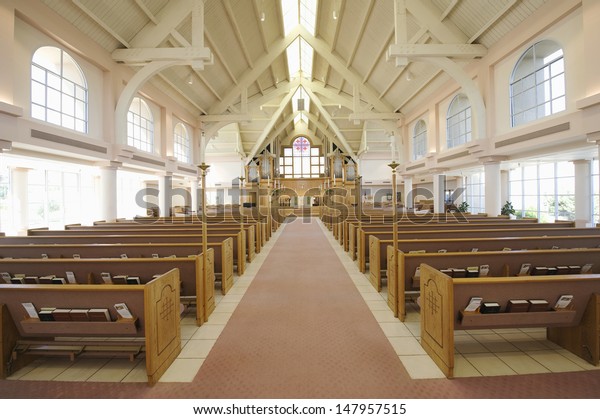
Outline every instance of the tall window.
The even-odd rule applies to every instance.
[[[174,130],[174,156],[180,161],[186,163],[191,163],[191,148],[190,143],[191,143],[187,128],[181,123],[177,123]]]
[[[319,147],[312,147],[310,141],[305,137],[301,136],[296,138],[293,142],[291,147],[283,148],[283,157],[280,158],[280,169],[283,177],[290,178],[311,178],[319,177],[324,171],[324,158],[321,154]]]
[[[140,150],[152,153],[154,150],[154,129],[152,112],[145,101],[141,98],[135,97],[132,101],[127,116],[127,143],[132,146]]]
[[[413,133],[413,160],[416,160],[422,157],[426,154],[427,144],[427,126],[424,120],[420,119],[415,125]]]
[[[12,217],[11,189],[11,182],[10,169],[3,164],[0,167],[0,231],[5,233],[8,235],[12,235],[16,234],[16,230],[14,230],[14,224]]]
[[[575,220],[575,187],[574,166],[572,162],[552,162],[525,166],[514,169],[509,172],[509,183],[510,199],[519,217],[532,217],[537,218],[542,222],[551,222],[555,220]]]
[[[465,177],[465,200],[469,205],[469,211],[473,213],[481,213],[485,212],[485,174],[482,170],[482,172],[472,174]]]
[[[463,94],[458,94],[452,101],[449,107],[447,115],[447,148],[450,149],[465,143],[471,141],[471,134],[472,130],[471,125],[471,107],[467,96]]]
[[[62,127],[85,133],[88,129],[88,95],[87,82],[81,69],[75,60],[67,53],[58,47],[40,47],[33,55],[31,67],[31,116],[36,119],[42,120]]]
[[[600,217],[600,192],[599,177],[600,179],[599,170],[598,159],[592,160],[592,187],[593,195],[592,199],[593,205],[593,210],[592,212],[593,216],[593,220],[595,223],[599,223]]]
[[[511,123],[513,127],[548,116],[566,110],[564,62],[563,51],[559,45],[552,41],[544,40],[533,45],[521,56],[512,73],[510,86],[511,108]]]

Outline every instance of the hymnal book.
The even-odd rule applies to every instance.
[[[530,303],[529,310],[531,312],[536,312],[547,311],[548,309],[548,305],[549,305],[548,301],[541,299],[530,299],[529,302]]]
[[[482,297],[472,297],[467,305],[464,310],[466,312],[473,312],[477,311],[480,307],[482,301]]]
[[[531,264],[529,263],[523,263],[520,268],[518,275],[528,275],[531,268]]]
[[[541,275],[546,275],[548,272],[548,268],[544,266],[535,266],[532,271],[532,275],[536,275],[534,276]]]
[[[57,285],[65,284],[66,282],[64,278],[56,277],[52,279],[52,284],[59,284]]]
[[[11,279],[11,283],[14,284],[24,284],[24,278],[18,277],[12,277]]]
[[[415,272],[413,276],[413,279],[417,280],[420,279],[420,266],[418,266],[415,270]]]
[[[426,253],[426,251],[424,250],[412,250],[407,253],[411,254],[415,254]]]
[[[438,253],[447,253],[447,249],[440,249],[439,248]]]
[[[26,311],[29,318],[32,318],[39,319],[39,316],[35,307],[33,304],[33,303],[28,302],[30,303],[22,303],[22,305]]]
[[[112,277],[112,283],[117,284],[126,284],[127,282],[127,275],[116,275]]]
[[[132,319],[133,317],[126,304],[124,303],[118,303],[114,305],[114,306],[117,312],[121,318],[128,319]]]
[[[473,248],[472,247],[471,252],[478,252],[478,248]]]
[[[549,275],[553,275],[557,274],[557,268],[555,267],[548,267],[547,270],[547,274]]]
[[[1,271],[0,276],[5,282],[10,284],[11,282],[12,277],[11,276],[8,272],[2,272]]]
[[[45,276],[40,276],[38,279],[38,283],[41,284],[52,284],[52,281],[55,277],[55,275],[47,275]]]
[[[122,254],[121,253],[120,258],[125,259],[129,258],[128,257],[127,254]]]
[[[38,277],[36,276],[26,276],[24,279],[24,283],[27,284],[37,284],[38,282]]]
[[[559,246],[554,245],[554,247],[553,245],[551,249],[554,250],[559,249]]]
[[[592,273],[592,269],[593,265],[592,263],[588,263],[588,264],[583,265],[580,271],[581,274],[585,274]]]
[[[80,255],[78,254],[73,254],[73,259],[80,259]]]
[[[93,308],[88,310],[88,315],[89,321],[111,321],[111,318],[108,309],[104,308]]]
[[[152,258],[159,258],[159,255],[155,253],[153,253],[152,256]]]
[[[488,276],[489,272],[489,265],[485,264],[484,265],[480,265],[479,270],[479,275],[480,277],[484,277]]]
[[[41,321],[54,321],[53,312],[56,308],[41,308],[38,314],[38,318],[39,317]]]
[[[450,269],[440,269],[440,272],[450,277],[453,277],[453,271],[450,267]]]
[[[76,284],[77,283],[76,278],[73,272],[71,271],[67,271],[66,274],[66,278],[68,283],[72,284]]]
[[[126,283],[132,285],[139,285],[140,283],[140,278],[138,277],[132,276],[128,276],[126,279]]]
[[[48,259],[48,255],[44,253],[41,255],[42,260],[43,259]]]
[[[102,272],[101,275],[101,277],[104,283],[108,284],[112,284],[112,281],[110,273],[106,272]]]
[[[530,305],[528,300],[520,299],[512,299],[507,302],[506,312],[525,312],[529,311],[529,305]]]
[[[580,265],[569,265],[569,274],[577,274],[581,273],[581,269],[582,269]]]
[[[554,306],[554,310],[560,310],[569,308],[571,304],[573,299],[573,295],[561,295],[557,301]]]
[[[75,321],[79,322],[84,321],[86,322],[89,321],[88,314],[88,309],[71,309],[70,314],[71,321]]]
[[[462,268],[452,268],[453,274],[452,276],[455,278],[462,278],[466,277],[466,270]]]
[[[500,304],[496,302],[482,302],[480,308],[480,312],[484,314],[495,313],[499,313],[501,308]]]
[[[71,321],[70,312],[72,310],[68,309],[57,308],[51,312],[54,319],[54,321]]]
[[[506,247],[505,247],[501,250],[506,251],[510,251],[513,249]]]
[[[561,266],[556,266],[557,271],[556,274],[560,275],[564,275],[569,273],[569,267],[567,266],[559,265]]]
[[[466,267],[466,277],[479,277],[479,268],[476,266]]]

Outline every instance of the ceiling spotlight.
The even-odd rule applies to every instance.
[[[265,13],[264,11],[260,13],[260,21],[263,22],[265,21],[266,17]]]
[[[190,74],[187,79],[187,81],[186,79],[187,84],[192,85],[193,83],[193,78],[192,74]]]
[[[333,20],[337,20],[338,16],[337,11],[335,10],[333,10],[333,15],[332,13],[333,19]]]
[[[411,81],[413,78],[413,76],[411,72],[409,71],[407,71],[406,76],[406,81]]]

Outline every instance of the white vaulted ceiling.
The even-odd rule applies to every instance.
[[[390,152],[390,134],[403,114],[411,111],[426,93],[448,81],[448,77],[439,69],[421,62],[410,62],[404,66],[396,66],[395,60],[386,58],[390,45],[396,44],[395,6],[407,11],[402,34],[407,44],[477,44],[488,49],[544,4],[543,0],[293,0],[302,21],[311,14],[307,11],[314,6],[314,35],[309,24],[297,25],[286,36],[282,0],[205,0],[204,5],[204,45],[212,52],[213,62],[198,70],[189,65],[171,66],[150,79],[203,121],[205,130],[211,138],[206,153],[238,153],[247,158],[257,154],[270,141],[288,142],[300,129],[318,142],[326,138],[352,157],[366,150]],[[111,53],[128,48],[169,48],[190,46],[193,42],[193,27],[190,13],[196,0],[40,0]],[[304,44],[302,61],[311,67],[299,74],[289,74],[286,47],[300,36]],[[303,112],[294,110],[292,98],[298,87],[303,87],[303,97],[308,105]]]

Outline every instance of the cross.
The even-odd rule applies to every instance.
[[[162,320],[168,320],[170,319],[173,312],[173,303],[171,298],[170,297],[166,297],[163,301],[160,313],[159,314]]]
[[[432,291],[434,290],[429,290],[428,295],[427,301],[428,307],[429,308],[432,315],[437,313],[440,307],[438,301],[437,294]]]

